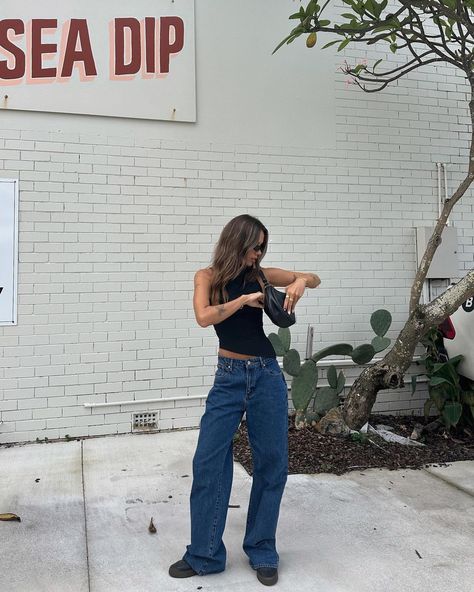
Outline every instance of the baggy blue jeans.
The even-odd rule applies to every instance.
[[[198,441],[193,460],[193,480],[190,497],[191,531],[191,542],[182,558],[200,575],[224,571],[226,561],[226,548],[222,539],[227,515],[233,477],[233,438],[245,411],[253,462],[253,477],[247,517],[243,548],[253,569],[261,567],[278,567],[279,557],[276,548],[276,532],[281,500],[288,474],[288,393],[285,379],[276,359],[269,357],[255,357],[248,360],[235,359],[219,355],[214,383],[207,398],[204,414],[201,419]]]

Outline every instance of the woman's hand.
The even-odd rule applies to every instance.
[[[291,314],[294,311],[296,304],[302,296],[306,287],[306,280],[300,277],[286,287],[286,296],[283,307],[284,310]]]
[[[263,292],[253,292],[255,293],[247,294],[247,298],[245,304],[252,307],[260,308],[264,309],[264,296]]]

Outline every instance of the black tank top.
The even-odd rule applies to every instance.
[[[234,314],[218,324],[213,325],[219,340],[219,347],[237,353],[276,358],[276,353],[270,341],[263,331],[263,309],[245,305],[242,309],[237,310]],[[244,285],[247,267],[240,274],[226,285],[230,301],[244,294],[262,291],[261,285],[256,280],[251,282],[247,280]],[[219,303],[223,303],[222,296]]]

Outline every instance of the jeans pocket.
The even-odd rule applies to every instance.
[[[217,367],[215,374],[216,377],[219,377],[226,376],[232,373],[232,370],[230,365],[223,362],[218,362]]]
[[[272,376],[282,376],[282,372],[280,367],[277,361],[276,360],[271,362],[264,365],[264,372],[269,375]]]

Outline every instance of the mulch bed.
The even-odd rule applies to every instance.
[[[354,470],[373,468],[384,468],[392,470],[404,468],[420,469],[427,465],[445,465],[450,462],[462,460],[474,460],[474,440],[472,432],[461,430],[456,430],[449,433],[442,427],[435,433],[425,432],[419,439],[426,447],[409,446],[387,442],[377,435],[369,432],[363,441],[355,441],[349,436],[321,435],[313,428],[294,429],[294,415],[289,415],[289,474],[332,473],[338,475]],[[422,416],[407,416],[379,414],[372,414],[368,423],[375,427],[378,423],[393,427],[393,433],[406,437],[410,436],[416,423],[425,424],[429,422]],[[253,472],[251,452],[247,432],[246,421],[243,420],[237,432],[234,441],[234,459],[242,464],[250,476]]]

